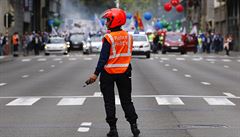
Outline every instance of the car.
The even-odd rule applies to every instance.
[[[180,52],[181,54],[185,54],[186,52],[184,45],[183,39],[182,37],[182,33],[174,32],[166,32],[163,43],[162,48],[162,54],[166,54],[166,52]]]
[[[147,57],[145,58],[150,58],[150,42],[149,42],[146,34],[144,33],[134,33],[132,34],[133,38],[133,47],[132,54],[135,55],[144,55]]]
[[[83,45],[83,54],[88,54],[92,53],[91,45],[91,41],[89,37],[86,42],[84,41],[82,41]]]
[[[78,50],[82,50],[83,48],[83,46],[85,41],[85,37],[84,33],[71,33],[69,37],[70,47],[71,50],[76,50],[74,49]]]
[[[90,40],[91,46],[91,51],[95,53],[97,53],[101,52],[102,46],[102,36],[94,35],[96,36],[92,36]]]
[[[52,53],[57,54],[66,54],[64,55],[68,54],[68,49],[70,46],[68,41],[67,43],[63,37],[52,37],[48,40],[50,41],[45,45],[44,49],[45,53],[45,55],[54,54]]]

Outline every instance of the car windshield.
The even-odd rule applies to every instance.
[[[143,35],[142,36],[140,35],[135,35],[134,37],[133,35],[133,40],[136,41],[147,41],[147,37]]]
[[[91,41],[94,42],[101,42],[102,40],[102,38],[100,37],[91,37]]]
[[[64,38],[50,38],[50,43],[65,43],[65,42]]]
[[[74,34],[70,36],[70,41],[76,42],[80,42],[84,40],[84,35],[78,34]]]
[[[181,35],[175,34],[167,34],[166,36],[166,40],[173,41],[181,41]]]

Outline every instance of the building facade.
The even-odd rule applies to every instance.
[[[240,1],[238,0],[215,0],[215,15],[216,13],[215,20],[215,32],[223,34],[224,36],[228,34],[230,34],[233,36],[234,44],[233,50],[239,51],[240,49],[240,10]]]

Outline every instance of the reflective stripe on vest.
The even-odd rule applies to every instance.
[[[112,51],[113,55],[109,55],[111,56],[108,58],[112,59],[118,57],[127,57],[132,55],[131,52],[131,42],[130,44],[131,40],[131,37],[128,33],[128,52],[127,53],[123,53],[117,54],[116,53],[115,43],[113,37],[109,34],[105,34],[110,38],[112,45]]]
[[[129,64],[109,64],[104,66],[107,68],[111,68],[118,67],[128,67]]]

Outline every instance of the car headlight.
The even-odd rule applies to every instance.
[[[150,45],[148,44],[146,44],[142,47],[150,47]]]
[[[165,43],[166,46],[170,46],[170,44],[169,43]]]
[[[44,48],[47,49],[49,48],[46,44]]]
[[[90,44],[88,43],[86,44],[84,44],[83,47],[86,48],[90,48]]]

